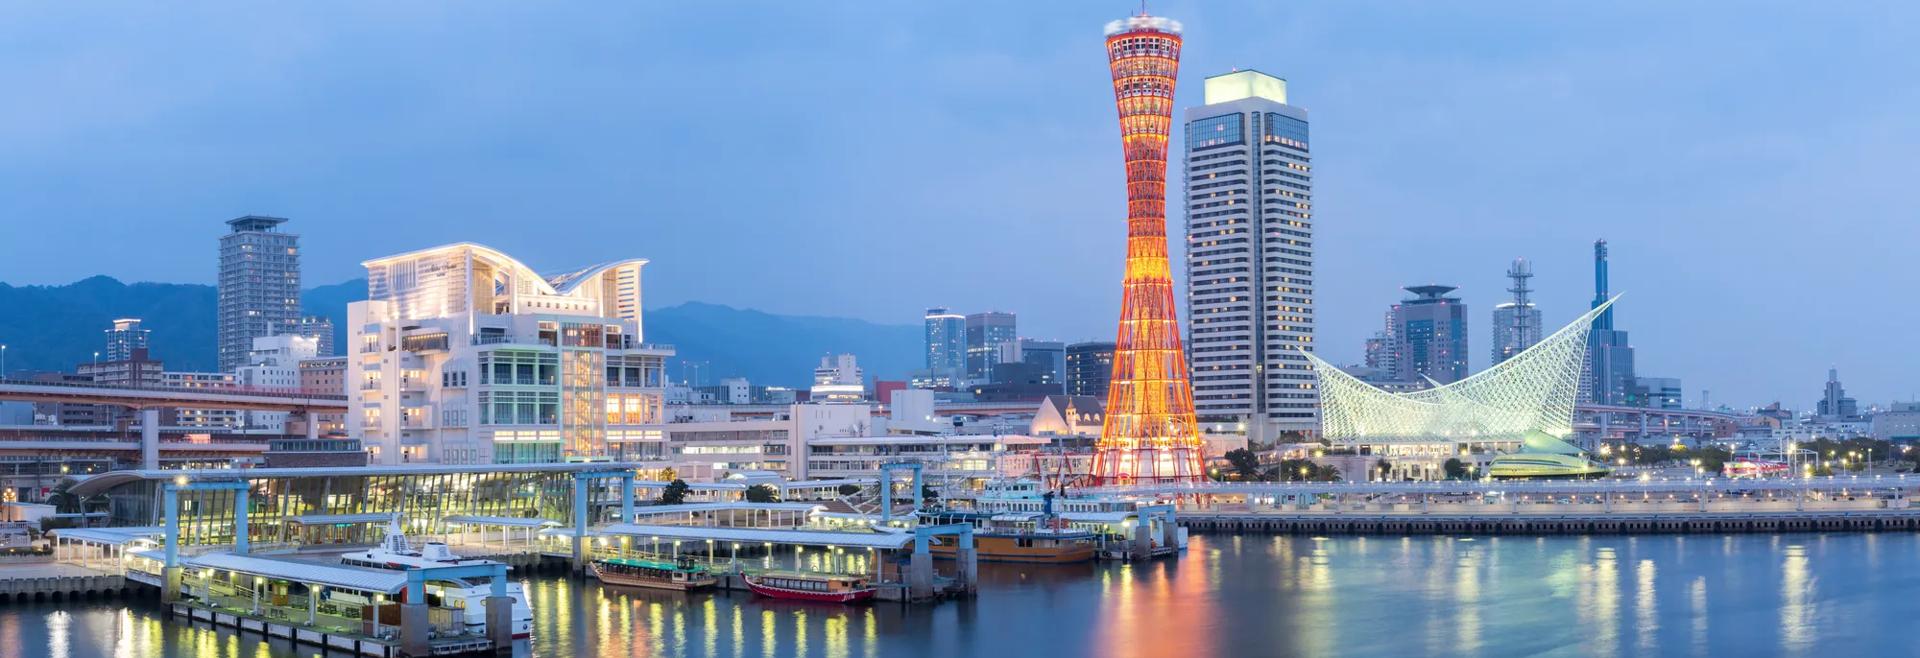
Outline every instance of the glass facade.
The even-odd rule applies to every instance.
[[[1189,151],[1219,146],[1240,144],[1245,141],[1243,115],[1236,113],[1194,121],[1187,125],[1187,146]]]
[[[444,518],[459,515],[536,518],[571,524],[574,479],[572,471],[460,472],[456,473],[289,475],[249,478],[249,540],[258,543],[294,542],[298,543],[359,541],[363,523],[304,526],[291,520],[301,515],[399,514],[409,533],[438,534],[448,531]],[[232,543],[235,526],[236,491],[179,491],[181,539],[183,545]],[[112,487],[105,492],[112,526],[161,526],[166,518],[160,508],[162,480],[143,479]],[[617,509],[621,498],[617,479],[597,479],[589,489],[589,508],[597,510]]]

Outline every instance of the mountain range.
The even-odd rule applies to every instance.
[[[676,380],[690,377],[712,384],[724,377],[742,376],[757,384],[806,386],[820,357],[830,352],[853,352],[870,377],[899,379],[920,366],[921,328],[913,325],[883,325],[856,319],[781,315],[700,301],[646,310],[643,329],[646,342],[675,345],[679,355],[669,363],[669,376]],[[114,318],[137,317],[150,332],[150,352],[170,370],[214,370],[217,290],[209,284],[124,283],[108,276],[96,276],[61,286],[13,286],[0,282],[0,335],[8,371],[47,370],[70,371],[104,347],[104,333]],[[305,314],[329,317],[334,323],[337,347],[346,345],[346,304],[366,298],[366,280],[360,279],[306,289],[301,296]]]

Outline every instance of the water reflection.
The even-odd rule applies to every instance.
[[[1214,658],[1275,655],[1606,656],[1672,655],[1911,655],[1901,634],[1863,629],[1901,628],[1920,611],[1920,600],[1905,594],[1920,586],[1920,571],[1898,567],[1920,556],[1920,534],[1695,537],[1391,538],[1197,536],[1188,554],[1175,562],[1057,566],[983,565],[980,597],[932,606],[825,606],[772,602],[742,593],[683,594],[602,588],[591,582],[544,576],[523,579],[537,611],[535,638],[517,646],[517,656],[853,658],[903,656],[1008,658],[1025,655]],[[324,655],[320,649],[165,620],[152,602],[94,601],[0,606],[0,638],[0,658],[68,656],[251,658]],[[1819,631],[1839,619],[1864,632]]]

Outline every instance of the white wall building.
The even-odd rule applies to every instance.
[[[674,351],[643,342],[641,272],[646,261],[632,258],[546,278],[497,250],[471,243],[459,243],[367,261],[370,300],[349,305],[349,387],[355,395],[347,431],[369,449],[375,462],[514,463],[611,459],[628,443],[659,442],[665,381],[663,363]]]
[[[234,370],[234,384],[242,389],[294,391],[302,388],[300,361],[317,357],[318,338],[293,334],[281,334],[254,338],[248,357],[249,364]],[[241,430],[246,431],[277,434],[284,432],[287,412],[247,411],[241,415]]]
[[[854,354],[838,354],[823,356],[819,367],[814,370],[812,387],[810,392],[813,400],[831,402],[858,402],[866,399],[864,371],[857,365],[857,360]]]
[[[1186,110],[1184,194],[1186,202],[1187,341],[1197,416],[1206,432],[1243,432],[1250,438],[1270,442],[1283,431],[1311,432],[1317,430],[1315,378],[1300,350],[1310,349],[1314,324],[1314,263],[1312,243],[1312,183],[1306,110],[1287,104],[1285,80],[1250,70],[1209,77],[1205,82],[1205,105]]]

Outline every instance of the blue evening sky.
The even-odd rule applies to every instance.
[[[649,306],[699,300],[768,310],[916,324],[925,305],[1017,311],[1024,335],[1071,340],[1109,338],[1117,311],[1124,211],[1119,147],[1100,35],[1102,24],[1138,8],[1133,2],[981,2],[394,3],[36,3],[0,7],[0,280],[16,284],[63,283],[98,273],[130,280],[212,282],[220,222],[245,212],[284,215],[303,237],[308,285],[348,280],[365,258],[462,239],[487,243],[548,271],[626,256],[649,257]],[[1188,28],[1181,105],[1198,103],[1199,78],[1243,66],[1282,76],[1313,117],[1321,353],[1351,363],[1402,284],[1457,284],[1471,307],[1473,367],[1486,365],[1488,313],[1505,294],[1501,272],[1515,255],[1535,259],[1539,302],[1555,327],[1589,302],[1591,240],[1611,241],[1619,327],[1631,330],[1643,374],[1683,377],[1690,405],[1708,388],[1716,403],[1812,405],[1830,363],[1864,403],[1911,398],[1920,387],[1913,172],[1920,141],[1920,5],[1896,2],[1206,2],[1153,2]]]

